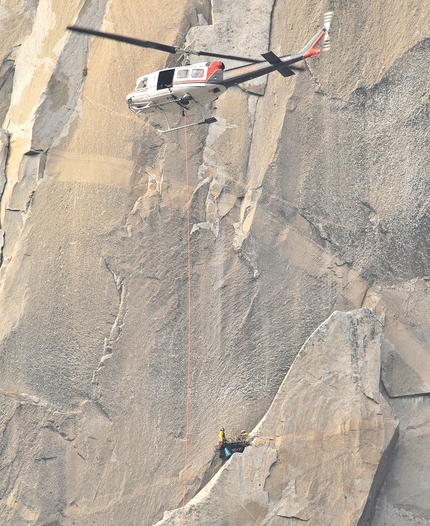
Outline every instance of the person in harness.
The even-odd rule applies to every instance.
[[[226,447],[227,440],[224,427],[221,427],[219,431],[218,438],[219,440],[217,449],[219,450],[219,455],[221,459],[226,460],[231,454],[230,450]]]
[[[248,441],[248,433],[244,430],[242,430],[239,437],[236,436],[234,439],[227,440],[224,427],[221,427],[218,434],[218,444],[215,449],[219,452],[219,457],[224,461],[228,459],[233,453],[242,453],[246,447],[250,445]]]
[[[248,438],[248,434],[245,430],[241,430],[240,436],[240,440],[244,442],[246,442]]]
[[[218,435],[219,441],[223,443],[224,446],[226,441],[225,429],[224,427],[221,427]]]

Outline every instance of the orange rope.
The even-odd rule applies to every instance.
[[[183,473],[183,486],[182,509],[182,525],[184,524],[186,499],[187,479],[188,450],[191,402],[191,312],[191,279],[192,275],[191,254],[191,241],[190,234],[191,212],[190,198],[189,177],[188,154],[188,142],[187,129],[185,126],[184,131],[185,163],[187,214],[187,250],[188,306],[188,332],[187,355],[187,376],[186,399],[186,419],[185,442],[184,468]],[[187,126],[186,117],[184,113],[184,125]]]

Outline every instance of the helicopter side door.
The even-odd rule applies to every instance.
[[[173,69],[169,69],[160,71],[158,75],[157,88],[157,90],[165,89],[167,88],[171,88],[173,84],[173,79],[175,71],[174,67]]]

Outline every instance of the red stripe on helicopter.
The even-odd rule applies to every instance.
[[[321,53],[321,49],[316,49],[316,47],[323,37],[326,35],[327,31],[322,31],[321,35],[320,36],[315,42],[312,46],[303,56],[304,59],[306,59],[319,54]]]

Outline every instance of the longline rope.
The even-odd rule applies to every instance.
[[[186,199],[187,215],[187,373],[186,396],[186,412],[185,445],[182,496],[181,525],[185,525],[185,511],[187,488],[187,474],[188,464],[189,442],[190,417],[191,409],[191,368],[192,346],[192,276],[191,247],[191,200],[189,180],[188,144],[187,123],[186,116],[184,112],[184,134],[185,168]],[[242,321],[241,334],[242,374],[242,380],[246,385],[247,377],[246,338],[245,327],[247,313]],[[235,500],[240,504],[257,524],[257,520],[236,498]],[[244,309],[243,298],[241,294],[240,307],[242,313]],[[243,406],[245,407],[247,403],[246,395],[244,392],[243,397]]]
[[[186,494],[187,486],[187,472],[188,456],[189,434],[190,420],[191,398],[191,342],[191,317],[192,313],[191,308],[191,280],[192,276],[190,227],[191,219],[190,191],[189,182],[188,147],[187,123],[185,113],[184,115],[184,138],[185,160],[186,197],[187,215],[187,271],[188,295],[187,304],[188,320],[187,343],[187,374],[186,397],[186,418],[185,441],[184,467],[183,472],[182,518],[181,524],[184,525],[185,515]]]

